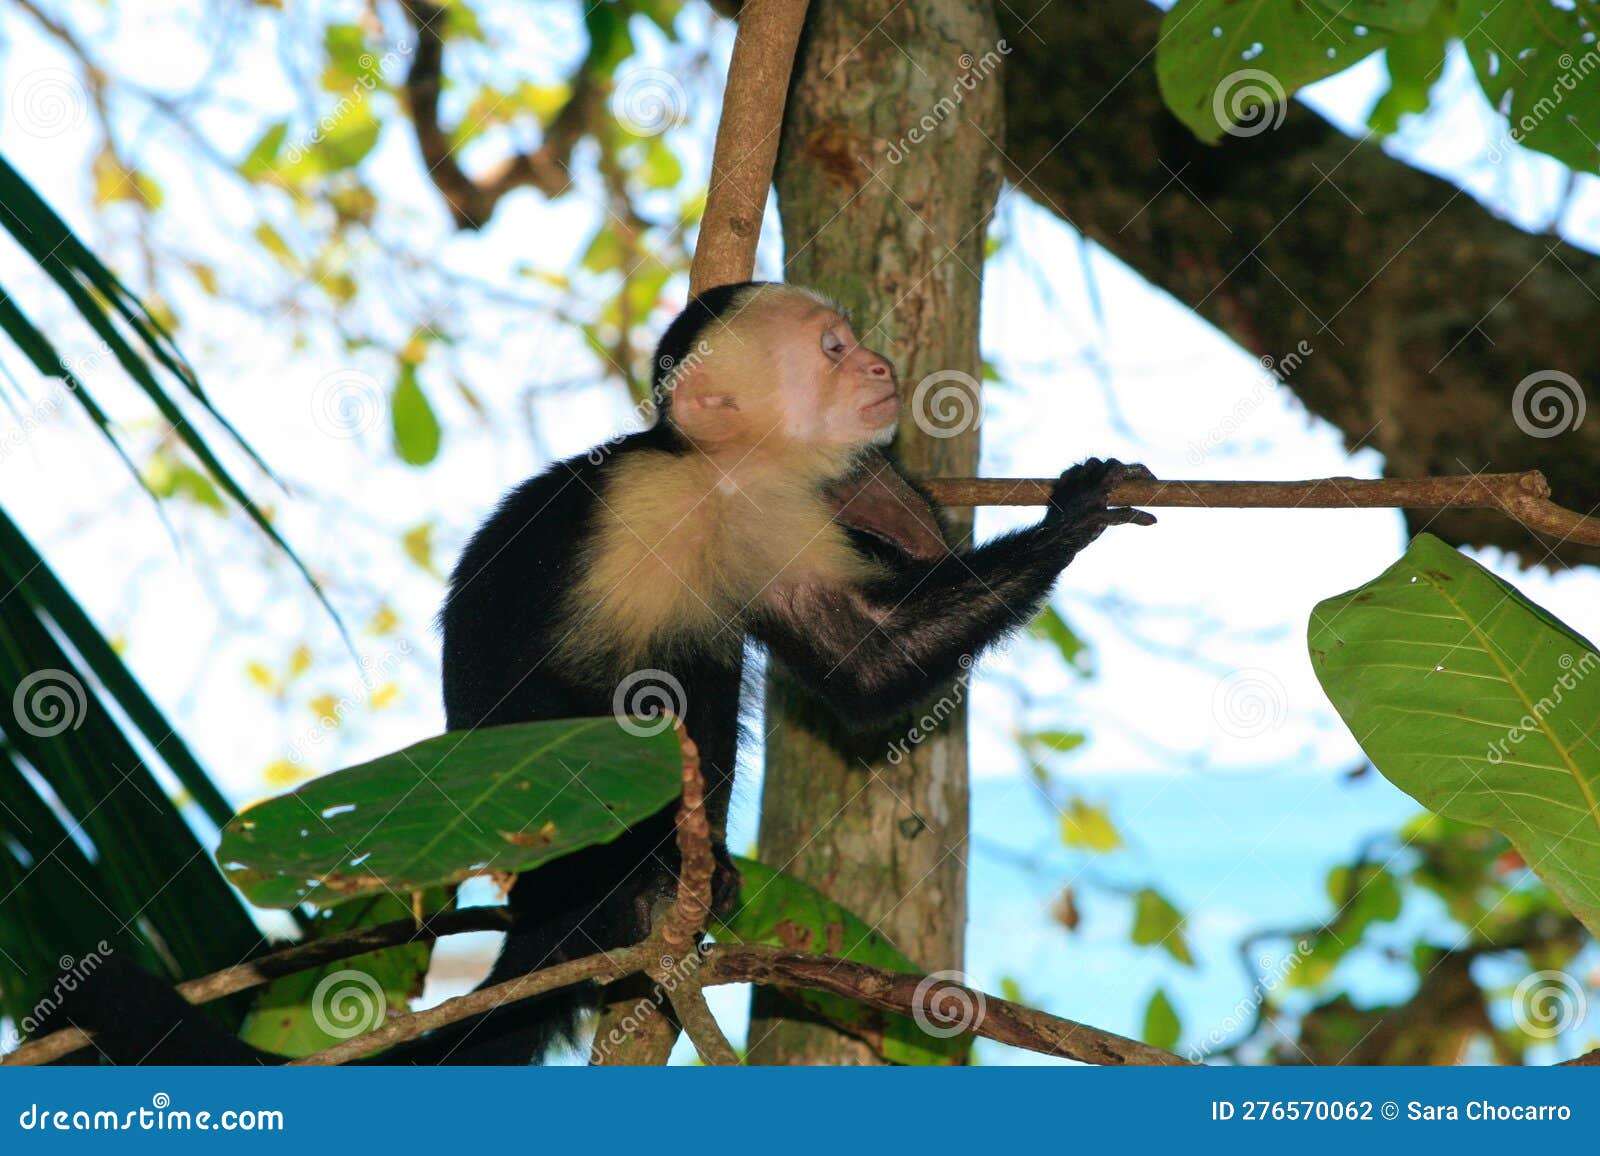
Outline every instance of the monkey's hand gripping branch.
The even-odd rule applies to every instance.
[[[709,1011],[702,989],[722,984],[752,982],[832,993],[878,1009],[940,1021],[940,1002],[958,997],[985,1011],[970,1028],[975,1034],[1037,1052],[1095,1064],[1180,1065],[1186,1061],[1170,1053],[1112,1033],[1040,1012],[953,984],[924,982],[926,977],[889,971],[825,955],[747,944],[700,945],[710,913],[715,862],[698,752],[680,729],[684,789],[675,827],[681,862],[676,898],[660,912],[650,937],[636,946],[573,960],[446,1001],[428,1010],[392,1018],[376,1029],[295,1062],[308,1065],[341,1064],[504,1004],[587,981],[609,984],[634,975],[647,975],[663,993],[705,1063],[736,1064],[739,1058]],[[185,983],[178,990],[193,1003],[201,1003],[290,974],[393,945],[506,924],[503,908],[476,909],[432,915],[420,928],[408,919],[287,948],[244,965]],[[28,1043],[0,1059],[6,1065],[44,1064],[87,1044],[84,1034],[70,1028]]]

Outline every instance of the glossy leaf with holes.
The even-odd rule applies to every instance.
[[[1591,932],[1600,934],[1600,682],[1600,661],[1593,644],[1478,564],[1429,534],[1417,537],[1401,560],[1363,587],[1319,603],[1311,615],[1308,646],[1321,685],[1379,771],[1433,812],[1452,819],[1500,830]]]
[[[1385,28],[1365,25],[1304,0],[1178,0],[1163,18],[1156,56],[1156,72],[1161,94],[1169,109],[1203,141],[1217,142],[1225,134],[1248,138],[1278,127],[1287,111],[1284,105],[1302,87],[1340,72],[1387,44],[1390,34]]]
[[[525,871],[588,846],[605,843],[672,803],[681,793],[682,761],[675,731],[635,735],[610,717],[537,722],[445,734],[310,782],[291,792],[248,808],[227,824],[216,856],[229,880],[259,906],[285,908],[304,903],[325,907],[358,895],[387,892],[406,893],[487,873]]]

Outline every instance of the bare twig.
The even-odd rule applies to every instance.
[[[690,292],[696,294],[719,285],[747,280],[752,275],[759,233],[773,174],[790,77],[808,0],[763,0],[746,5],[741,13],[714,148],[711,177],[699,237],[691,269]]]
[[[1185,1065],[1180,1057],[1136,1041],[949,983],[930,984],[924,976],[896,972],[826,956],[763,946],[718,944],[709,948],[687,981],[679,977],[672,993],[675,1009],[683,1018],[685,1002],[693,1006],[687,1018],[697,1025],[686,1029],[707,1063],[737,1062],[737,1057],[706,1009],[698,988],[750,982],[829,992],[883,1010],[943,1022],[939,1003],[955,995],[979,1011],[967,1029],[980,1036],[1045,1054],[1100,1065]],[[304,1065],[348,1062],[458,1020],[529,997],[590,980],[609,982],[656,967],[657,938],[629,949],[583,957],[450,1000],[424,1012],[394,1018],[377,1031],[358,1036],[295,1063]],[[680,1004],[681,994],[690,991],[697,993]]]
[[[394,1017],[377,1030],[357,1036],[293,1063],[317,1066],[350,1062],[455,1022],[524,999],[585,982],[611,983],[635,975],[648,976],[666,996],[701,1058],[708,1064],[737,1064],[739,1058],[707,1006],[702,989],[719,984],[753,982],[825,991],[883,1010],[944,1022],[941,1005],[955,996],[963,1006],[979,1009],[968,1028],[978,1035],[1043,1053],[1099,1064],[1182,1064],[1177,1056],[1113,1034],[949,984],[820,955],[753,945],[716,945],[703,952],[697,946],[709,910],[715,861],[705,814],[698,750],[680,729],[685,796],[676,821],[682,866],[677,897],[662,913],[650,938],[637,946],[572,960],[452,999],[426,1011]],[[303,944],[180,986],[179,991],[192,1002],[203,1002],[285,975],[397,943],[508,925],[504,909],[472,909],[437,914],[418,929],[407,920]],[[675,1032],[659,1005],[659,994],[640,1003],[656,1013],[641,1019],[653,1059],[663,1060]],[[66,1053],[57,1042],[74,1034],[62,1031],[6,1056],[8,1064],[42,1063]]]
[[[1600,545],[1600,517],[1587,517],[1551,502],[1549,485],[1539,470],[1516,473],[1397,479],[1332,478],[1300,481],[1212,481],[1144,480],[1122,483],[1110,495],[1111,504],[1162,507],[1211,508],[1397,508],[1419,509],[1474,508],[1498,509],[1530,530],[1574,542]],[[1009,505],[1041,505],[1047,503],[1054,479],[951,478],[926,480],[922,484],[937,503],[947,506]]]
[[[683,764],[683,794],[675,823],[680,862],[676,900],[657,925],[654,937],[664,948],[651,965],[650,974],[667,997],[685,1034],[689,1037],[702,1061],[709,1065],[736,1065],[740,1061],[704,1000],[700,971],[703,961],[698,948],[711,912],[713,881],[716,864],[710,825],[704,806],[704,787],[699,751],[680,721],[677,725]]]

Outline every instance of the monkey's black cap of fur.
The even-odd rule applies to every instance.
[[[670,406],[672,387],[684,367],[692,364],[704,352],[698,348],[703,333],[709,325],[729,312],[748,292],[770,282],[749,281],[714,287],[692,298],[663,334],[655,352],[651,381],[652,395],[659,413],[664,413]]]

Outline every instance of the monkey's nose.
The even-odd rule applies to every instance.
[[[895,377],[893,366],[888,360],[877,354],[868,352],[868,362],[866,371],[869,376],[893,381]]]

